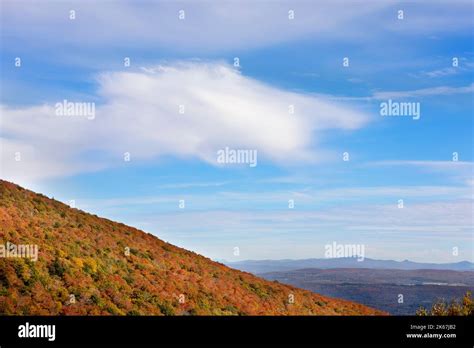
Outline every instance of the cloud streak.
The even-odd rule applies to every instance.
[[[430,96],[464,94],[474,93],[474,82],[471,85],[458,87],[444,86],[431,87],[422,89],[405,91],[386,91],[374,92],[372,97],[375,99],[404,98],[402,97],[423,97]]]
[[[369,32],[364,21],[357,21],[390,6],[394,1],[377,1],[365,2],[363,7],[359,2],[325,1],[316,4],[306,1],[228,1],[216,3],[205,1],[148,1],[136,6],[133,1],[98,2],[69,0],[60,2],[52,1],[45,3],[40,7],[34,6],[32,1],[10,1],[2,2],[3,16],[6,38],[14,34],[17,40],[31,40],[31,35],[35,37],[34,42],[42,42],[46,45],[53,41],[76,47],[87,40],[88,44],[96,49],[102,47],[106,43],[113,47],[118,43],[129,48],[144,45],[154,45],[177,49],[191,49],[199,51],[227,51],[242,48],[255,48],[313,36],[323,38],[329,36],[334,37],[361,36],[360,32]],[[288,14],[290,10],[295,12],[295,20],[289,20]],[[75,20],[69,20],[70,10],[75,10]],[[180,20],[180,10],[185,17]]]
[[[95,49],[102,47],[107,43],[112,47],[118,46],[132,48],[142,45],[152,45],[177,49],[211,50],[226,51],[244,48],[256,48],[311,37],[318,40],[355,38],[360,40],[376,36],[383,39],[387,33],[396,32],[411,36],[442,32],[449,32],[472,28],[471,5],[469,1],[433,1],[428,4],[420,2],[400,5],[395,1],[321,1],[317,2],[280,0],[274,1],[228,1],[216,3],[205,1],[142,1],[138,7],[131,1],[98,2],[73,0],[45,2],[41,7],[34,5],[32,0],[12,1],[2,1],[2,7],[5,39],[14,38],[16,42],[42,43],[35,48],[56,46],[58,42],[69,47],[82,47],[84,42]],[[406,18],[402,21],[397,21],[397,11],[401,8],[405,10]],[[70,10],[76,11],[74,21],[69,20]],[[294,20],[289,20],[288,13],[292,9],[295,15]],[[179,20],[179,10],[184,10],[185,19]]]
[[[460,255],[457,261],[464,259],[472,260],[472,201],[449,201],[411,204],[400,210],[394,205],[363,205],[355,207],[340,207],[316,211],[287,210],[269,211],[252,210],[242,211],[196,211],[143,215],[134,224],[154,233],[168,241],[193,248],[215,258],[230,258],[233,246],[239,246],[244,258],[266,259],[320,257],[324,255],[324,244],[336,240],[341,243],[362,242],[372,249],[370,257],[404,258],[414,254],[427,253],[425,260],[448,261],[452,256],[452,247],[456,246],[460,248]],[[434,240],[445,253],[441,256],[426,249],[426,245]],[[263,245],[271,247],[273,251],[260,247]]]

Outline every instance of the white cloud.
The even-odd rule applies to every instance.
[[[94,120],[76,116],[55,116],[54,104],[63,100],[61,96],[51,104],[17,109],[1,106],[2,130],[2,177],[9,179],[39,178],[66,175],[123,164],[123,152],[130,152],[132,160],[150,160],[165,155],[186,158],[196,158],[216,165],[216,151],[227,146],[234,148],[257,149],[259,161],[266,160],[277,162],[281,164],[305,161],[315,161],[324,157],[324,149],[314,147],[318,140],[318,133],[327,129],[357,129],[367,121],[367,117],[355,110],[321,98],[281,90],[244,76],[228,65],[208,62],[182,62],[153,68],[147,71],[102,73],[98,79],[101,104],[96,106],[96,115]],[[21,164],[13,160],[13,154],[18,151],[23,153]],[[289,114],[289,104],[294,105],[295,113]],[[184,105],[184,114],[179,114],[179,105]]]
[[[365,23],[367,18],[373,18],[375,13],[392,5],[394,1],[373,1],[366,3],[335,1],[323,1],[316,4],[306,1],[226,1],[222,2],[200,1],[150,1],[137,4],[133,1],[94,2],[90,1],[50,1],[36,7],[32,0],[23,2],[10,1],[2,2],[5,37],[14,36],[16,40],[27,39],[32,46],[40,42],[48,47],[53,41],[55,46],[59,43],[69,46],[89,46],[100,48],[106,44],[116,47],[117,42],[122,47],[138,47],[143,44],[178,49],[192,49],[204,51],[234,50],[240,48],[259,47],[315,35],[320,38],[333,37],[361,36],[361,32],[369,32]],[[295,10],[295,20],[288,20],[288,10]],[[177,13],[181,10],[185,10],[185,20],[179,20]],[[76,10],[76,19],[70,21],[69,10]]]
[[[282,190],[263,192],[223,192],[218,188],[202,194],[187,194],[185,188],[180,194],[106,199],[77,199],[78,207],[102,216],[118,220],[153,233],[165,240],[215,258],[226,258],[234,246],[240,246],[243,258],[301,258],[322,256],[324,243],[336,240],[341,243],[363,243],[372,249],[368,257],[379,258],[413,259],[414,254],[422,259],[439,262],[449,260],[453,246],[460,246],[460,256],[455,260],[472,259],[472,187],[419,186],[405,187],[361,187],[298,191]],[[444,256],[429,251],[438,244],[444,251]],[[186,210],[178,209],[178,199],[186,198]],[[296,199],[296,209],[288,209],[288,198]],[[404,199],[404,209],[397,207],[399,197]]]
[[[431,87],[422,89],[415,90],[401,91],[378,91],[373,93],[372,99],[382,99],[412,97],[418,97],[433,96],[444,95],[467,94],[474,92],[474,82],[471,85],[458,87],[444,86]]]
[[[244,259],[291,258],[323,257],[325,244],[336,240],[340,243],[363,243],[372,249],[367,257],[378,258],[412,259],[414,254],[425,261],[448,262],[452,256],[452,247],[456,246],[460,247],[460,254],[456,261],[467,259],[472,260],[472,201],[449,201],[425,203],[407,204],[402,210],[393,205],[339,206],[331,209],[315,210],[284,209],[275,211],[258,210],[234,211],[196,211],[157,213],[147,215],[141,214],[131,221],[134,225],[143,228],[170,242],[199,251],[208,256],[216,258],[228,258],[234,246],[239,246]],[[436,244],[444,249],[444,257],[430,251]]]
[[[392,0],[376,1],[343,1],[331,0],[314,2],[282,0],[272,1],[148,1],[137,4],[133,1],[102,1],[98,2],[74,0],[44,2],[38,7],[33,0],[11,1],[2,1],[2,19],[4,38],[13,44],[19,44],[18,48],[24,48],[26,42],[28,47],[38,49],[56,49],[61,46],[80,48],[78,54],[85,58],[84,50],[106,48],[128,47],[132,50],[138,47],[164,47],[179,50],[214,51],[233,51],[243,48],[255,48],[309,37],[320,40],[335,39],[351,39],[362,40],[373,37],[385,40],[385,36],[395,31],[410,36],[441,32],[445,33],[472,28],[472,8],[469,1],[437,1],[402,4]],[[405,10],[404,21],[397,20],[397,11],[401,8]],[[178,10],[185,10],[185,20],[178,20]],[[288,20],[288,10],[295,10],[295,20]],[[71,21],[69,17],[69,10],[76,10],[76,19]],[[60,50],[64,54],[69,50]]]
[[[389,166],[387,167],[395,166],[414,167],[424,171],[435,172],[446,174],[448,178],[454,179],[468,186],[472,186],[472,180],[474,168],[474,163],[467,161],[438,161],[416,160],[387,160],[383,161],[370,162],[368,166]]]
[[[157,186],[157,188],[162,189],[173,189],[204,188],[214,188],[218,187],[223,186],[229,183],[230,182],[184,182],[186,183],[166,184]]]
[[[374,91],[371,95],[358,97],[340,96],[317,93],[313,94],[314,96],[323,98],[334,101],[344,102],[355,101],[353,102],[361,101],[370,102],[376,100],[385,100],[395,98],[409,98],[418,97],[418,98],[434,96],[446,96],[464,94],[472,94],[474,91],[474,83],[466,86],[453,87],[451,86],[438,86],[414,90],[396,91]]]
[[[394,14],[394,20],[390,20],[384,21],[387,29],[408,35],[421,34],[427,35],[434,33],[443,33],[457,31],[457,32],[473,27],[472,14],[472,1],[468,0],[454,0],[450,1],[442,0],[434,0],[427,2],[422,1],[402,2],[397,2],[396,8],[392,8],[396,14],[400,10],[404,10],[404,20],[397,20]]]
[[[440,161],[418,160],[387,160],[383,161],[378,161],[369,163],[369,165],[378,166],[412,166],[431,169],[444,170],[470,170],[474,169],[474,163],[466,161]]]
[[[424,72],[423,71],[422,75],[427,76],[432,78],[441,77],[452,75],[453,75],[459,72],[460,70],[453,67],[446,67],[448,68],[444,68],[430,71]]]
[[[396,207],[400,198],[405,199],[407,204],[412,205],[420,202],[437,200],[445,202],[455,200],[473,200],[472,187],[466,182],[464,186],[405,186],[355,187],[324,189],[280,190],[243,192],[239,191],[223,190],[219,187],[209,187],[207,191],[199,194],[188,191],[188,186],[178,186],[174,188],[179,191],[169,194],[164,194],[139,197],[131,197],[104,199],[80,199],[82,209],[91,210],[100,215],[104,209],[112,211],[128,211],[131,206],[149,206],[157,211],[177,208],[177,202],[184,197],[188,203],[189,210],[197,209],[201,210],[236,209],[252,207],[259,208],[269,207],[278,210],[287,208],[289,199],[294,199],[298,210],[319,209],[336,205],[340,206],[363,202],[375,201]]]
[[[412,165],[416,166],[437,167],[455,167],[468,166],[473,164],[472,162],[460,161],[441,161],[419,160],[387,160],[383,161],[373,162],[370,164],[381,165]]]

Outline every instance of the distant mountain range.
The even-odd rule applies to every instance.
[[[233,269],[190,251],[174,246],[140,230],[87,213],[0,179],[0,315],[383,315],[387,313],[353,302],[326,297],[292,286],[270,281]]]
[[[474,263],[467,261],[463,261],[455,263],[446,263],[442,264],[432,263],[420,263],[406,260],[402,261],[386,260],[378,260],[366,258],[362,261],[359,261],[355,258],[334,258],[330,259],[306,259],[294,260],[290,259],[274,260],[249,260],[234,262],[222,262],[231,267],[240,270],[256,274],[297,270],[302,269],[317,268],[321,269],[344,268],[358,268],[381,269],[410,270],[424,269],[443,270],[474,271]]]

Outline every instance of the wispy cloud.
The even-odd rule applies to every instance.
[[[370,165],[383,166],[412,166],[428,168],[439,169],[462,169],[464,168],[469,170],[474,168],[474,163],[466,161],[440,161],[418,160],[386,160],[382,161],[369,162]]]
[[[382,91],[374,91],[371,95],[363,96],[341,96],[318,93],[313,94],[318,97],[324,98],[329,100],[345,102],[350,101],[366,101],[366,102],[399,98],[418,98],[436,96],[446,96],[466,94],[470,94],[474,93],[474,83],[466,86],[452,87],[454,86],[438,86],[420,89],[410,90]]]
[[[122,47],[135,47],[143,45],[155,45],[177,49],[191,49],[201,51],[211,51],[234,50],[238,48],[260,47],[310,36],[324,38],[328,36],[334,37],[361,36],[361,32],[369,33],[369,28],[365,23],[372,13],[376,13],[392,5],[393,1],[370,1],[361,6],[359,2],[325,1],[315,4],[305,1],[293,1],[281,0],[272,2],[262,1],[228,1],[216,3],[205,1],[158,1],[142,2],[139,6],[135,6],[134,2],[122,0],[111,2],[104,1],[95,3],[89,1],[68,0],[59,2],[52,1],[44,3],[41,7],[34,6],[33,1],[2,1],[2,20],[6,38],[13,34],[16,40],[32,40],[47,45],[53,42],[65,43],[69,46],[82,46],[84,42],[96,50],[101,48],[105,42],[115,46],[118,42]],[[77,11],[75,20],[69,19],[69,10]],[[294,20],[289,20],[288,13],[291,9],[295,14]],[[355,21],[364,17],[365,21]],[[359,30],[354,30],[355,24]]]
[[[19,180],[25,177],[49,177],[66,175],[123,164],[123,153],[129,152],[133,161],[152,160],[165,155],[181,158],[195,158],[217,166],[216,153],[227,146],[239,149],[256,149],[260,160],[283,164],[302,161],[315,162],[324,157],[325,150],[321,147],[316,148],[319,133],[329,129],[357,129],[367,123],[368,117],[355,109],[316,97],[282,90],[244,76],[237,70],[223,63],[209,62],[177,62],[145,71],[102,73],[98,79],[100,97],[103,102],[97,106],[95,118],[91,120],[79,117],[56,116],[54,104],[14,109],[2,106],[2,141],[7,145],[2,148],[3,177]],[[14,152],[22,152],[22,161],[15,161]],[[291,104],[295,113],[288,111]]]
[[[157,186],[157,188],[162,189],[179,189],[198,188],[205,188],[220,187],[225,185],[229,183],[230,182],[187,182],[189,183],[184,183],[166,184]]]
[[[181,50],[191,49],[199,51],[232,51],[236,49],[261,47],[310,37],[321,40],[354,38],[361,40],[371,37],[383,38],[394,31],[411,36],[443,33],[472,28],[470,1],[440,2],[400,4],[396,1],[387,0],[383,1],[320,1],[316,4],[310,1],[292,1],[288,0],[268,1],[228,1],[215,3],[208,1],[159,1],[141,2],[139,6],[134,6],[134,2],[125,0],[96,2],[73,0],[44,2],[41,7],[35,6],[34,1],[2,1],[2,19],[4,38],[18,43],[18,48],[24,48],[23,42],[28,41],[38,49],[47,49],[63,44],[69,47],[81,47],[81,52],[88,49],[101,50],[106,42],[113,47],[127,47],[132,49],[150,45]],[[405,10],[406,18],[402,21],[397,20],[397,12],[400,8]],[[76,18],[70,21],[68,13],[72,10],[76,11]],[[295,15],[294,20],[289,20],[288,13],[291,9]],[[184,10],[184,18],[180,21],[178,13]],[[82,46],[86,41],[88,47]]]
[[[457,73],[459,73],[459,69],[452,67],[445,67],[447,68],[443,68],[430,71],[422,72],[421,75],[426,76],[432,78],[442,77],[447,76],[453,75]]]
[[[374,99],[404,98],[407,97],[421,97],[434,96],[445,95],[466,94],[474,92],[474,82],[471,85],[458,87],[444,86],[431,87],[422,89],[402,91],[380,91],[374,92],[371,98]]]
[[[400,167],[414,167],[419,170],[433,172],[443,173],[446,177],[446,179],[453,179],[458,182],[468,186],[472,186],[472,179],[474,171],[474,163],[467,161],[437,161],[415,160],[387,160],[383,161],[377,161],[368,163],[365,165],[372,166],[391,167],[395,166]],[[470,194],[474,197],[473,193]]]
[[[379,257],[406,258],[418,252],[426,253],[426,244],[436,239],[444,250],[444,256],[427,253],[425,259],[438,262],[450,260],[452,247],[459,247],[461,253],[456,260],[473,259],[469,244],[472,240],[472,201],[453,201],[410,204],[401,209],[394,205],[365,205],[354,207],[340,207],[315,211],[287,210],[269,211],[256,210],[236,211],[194,211],[146,215],[141,215],[138,225],[166,240],[192,248],[212,257],[229,259],[232,255],[232,247],[240,246],[242,258],[254,258],[258,259],[271,258],[291,258],[324,257],[324,244],[334,240],[344,243],[359,242],[371,247],[371,254],[366,257]],[[270,246],[262,249],[261,244]],[[389,250],[392,254],[386,255]]]
[[[208,187],[207,191],[199,194],[187,191],[187,187],[177,187],[175,192],[171,194],[163,194],[138,197],[131,197],[100,199],[78,199],[78,207],[99,213],[105,209],[126,210],[133,206],[148,206],[157,212],[161,211],[178,210],[178,200],[185,198],[188,205],[188,210],[218,210],[223,208],[237,211],[251,207],[258,209],[270,208],[275,209],[283,209],[288,207],[288,200],[293,199],[298,210],[307,210],[326,206],[341,205],[348,205],[358,202],[376,201],[381,202],[392,202],[392,206],[396,207],[398,199],[402,198],[411,202],[417,202],[429,200],[437,200],[441,201],[474,199],[472,195],[472,189],[467,183],[462,186],[403,186],[355,187],[324,189],[316,189],[308,188],[301,190],[294,189],[247,192],[227,190],[223,191],[217,187]]]

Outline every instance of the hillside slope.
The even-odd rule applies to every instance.
[[[223,315],[379,315],[385,313],[352,302],[324,297],[310,292],[274,282],[267,281],[247,273],[231,269],[202,256],[164,242],[154,236],[128,226],[89,214],[7,182],[0,180],[0,246],[7,246],[9,242],[18,245],[38,245],[38,261],[27,258],[11,257],[0,257],[0,314],[7,315]]]

